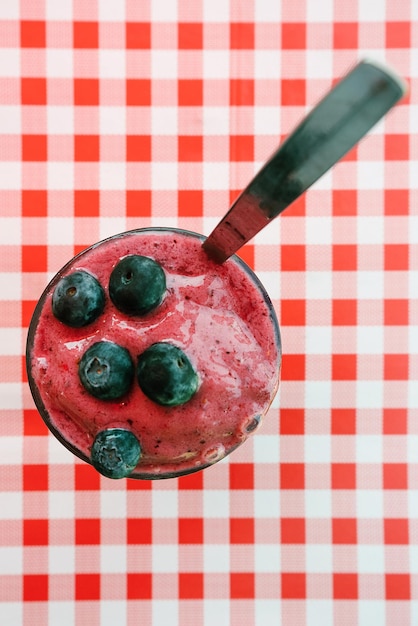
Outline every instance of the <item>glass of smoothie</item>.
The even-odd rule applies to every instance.
[[[117,235],[92,246],[74,258],[53,279],[39,300],[29,329],[27,359],[30,386],[39,412],[54,435],[76,455],[108,477],[157,478],[175,477],[202,469],[225,457],[255,431],[269,407],[278,388],[281,356],[279,327],[272,303],[254,272],[237,255],[220,265],[210,258],[202,248],[203,236],[179,229],[146,228]]]
[[[393,72],[368,61],[359,63],[308,115],[248,185],[209,237],[175,228],[147,228],[119,234],[95,244],[75,257],[58,272],[41,295],[30,325],[27,342],[27,372],[34,401],[48,428],[70,451],[109,478],[162,479],[176,477],[201,470],[223,459],[255,432],[267,412],[278,389],[281,363],[280,331],[273,305],[254,272],[235,253],[343,156],[405,93],[405,85]]]

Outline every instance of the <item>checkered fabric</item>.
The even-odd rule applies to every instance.
[[[5,626],[191,626],[412,626],[418,624],[418,8],[417,0],[121,0],[0,0],[0,623]],[[410,95],[324,178],[241,251],[268,289],[280,319],[284,352],[281,390],[259,433],[228,458],[200,474],[164,481],[109,481],[72,456],[47,432],[30,396],[23,363],[26,332],[34,306],[47,281],[76,252],[107,235],[142,226],[178,226],[208,234],[281,140],[340,76],[364,56],[391,64],[410,84]]]

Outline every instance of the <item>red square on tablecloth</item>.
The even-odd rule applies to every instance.
[[[178,43],[179,49],[184,50],[188,50],[201,49],[203,45],[203,23],[182,22],[178,24]]]
[[[410,22],[404,21],[387,21],[385,27],[386,25],[386,48],[409,48],[411,44],[411,26]]]
[[[332,489],[344,489],[344,490],[356,488],[356,465],[353,463],[332,463],[331,468],[331,475]]]
[[[39,162],[43,162],[47,160],[47,135],[34,135],[22,135],[22,160],[25,161]]]
[[[97,135],[75,135],[74,140],[74,155],[75,161],[82,162],[88,162],[86,161],[94,162],[100,160],[100,137]]]
[[[148,22],[126,22],[126,49],[149,49],[151,45],[151,24]]]
[[[332,354],[332,380],[355,380],[357,375],[357,354]]]
[[[47,574],[25,574],[23,577],[23,600],[26,602],[38,602],[47,601],[48,599],[49,578]]]
[[[48,435],[49,431],[45,423],[36,409],[24,409],[24,435],[29,437],[32,436],[43,436]],[[25,326],[28,326],[30,320],[25,323]]]
[[[99,103],[99,80],[92,78],[74,78],[74,104],[81,106],[97,106]]]
[[[283,363],[282,370],[281,374],[282,380],[304,380],[306,372],[306,358],[304,354],[283,354]]]
[[[47,214],[47,203],[48,197],[47,190],[39,189],[22,189],[22,215],[25,217],[45,217]]]
[[[178,157],[179,161],[185,162],[190,161],[202,161],[203,157],[203,138],[200,136],[185,136],[178,136]]]
[[[306,540],[305,518],[281,518],[280,522],[281,530],[281,544],[304,544]]]
[[[383,411],[383,434],[391,435],[398,434],[406,435],[408,431],[408,427],[407,410],[403,408],[385,408]]]
[[[387,325],[404,326],[408,325],[409,321],[409,301],[406,299],[386,299],[384,302],[384,324]]]
[[[281,315],[281,325],[296,326],[304,326],[306,323],[306,300],[302,299],[282,300],[280,309]]]
[[[126,138],[126,157],[127,161],[134,162],[142,162],[151,160],[151,136],[147,135],[128,135]]]
[[[306,81],[302,79],[282,79],[281,84],[281,106],[302,106],[306,104]]]
[[[305,489],[305,465],[302,463],[280,463],[280,485],[281,489]]]
[[[252,106],[254,103],[254,81],[249,79],[230,79],[230,106]]]
[[[148,518],[127,518],[127,540],[128,544],[152,544],[152,519]]]
[[[203,81],[196,79],[178,79],[178,102],[179,106],[202,106],[203,102]]]
[[[383,485],[384,489],[391,489],[400,490],[407,489],[408,485],[408,467],[406,463],[383,463]]]
[[[356,49],[358,46],[358,22],[334,22],[333,27],[333,45],[335,49]]]
[[[46,25],[45,21],[37,20],[22,20],[20,23],[20,42],[22,48],[45,48],[46,42]]]
[[[332,521],[332,538],[333,544],[357,544],[357,523],[355,518],[334,518]]]
[[[237,49],[253,49],[254,45],[255,37],[254,24],[249,22],[230,22],[230,47],[232,50]]]
[[[100,544],[101,532],[101,524],[100,519],[94,519],[91,518],[87,519],[75,519],[75,541],[76,545],[91,545]]]
[[[408,380],[409,364],[409,354],[384,354],[384,380]]]
[[[392,544],[396,545],[409,543],[409,524],[408,519],[388,518],[384,520],[384,540],[385,544]]]
[[[384,270],[394,270],[396,271],[407,270],[409,266],[409,246],[405,244],[384,244]]]
[[[99,42],[99,26],[98,22],[80,21],[75,21],[73,24],[73,44],[74,48],[98,48]]]
[[[47,82],[45,78],[38,78],[26,77],[21,79],[21,99],[22,105],[46,105],[47,101]]]
[[[199,599],[203,598],[204,591],[203,578],[203,574],[199,572],[195,573],[179,573],[179,598],[184,599]]]
[[[152,574],[148,573],[127,573],[127,596],[128,600],[148,600],[152,598]]]
[[[389,600],[409,600],[411,597],[411,580],[409,574],[401,573],[385,573],[386,599]]]
[[[80,190],[76,189],[74,192],[74,215],[77,217],[98,217],[100,210],[100,194],[99,190]]]
[[[410,152],[409,151],[409,143],[410,145],[409,135],[405,134],[385,134],[385,160],[393,161],[394,160],[408,160]]]
[[[152,198],[152,194],[150,190],[126,190],[126,212],[128,217],[147,217],[151,215]]]
[[[352,244],[334,244],[332,247],[332,253],[333,271],[353,271],[357,269],[357,246]]]
[[[91,465],[87,464],[76,464],[75,469],[75,489],[80,491],[91,490],[98,490],[100,487],[100,475]]]
[[[342,408],[333,408],[331,412],[331,431],[333,435],[354,435],[356,432],[356,413],[355,409],[349,408],[344,409]]]
[[[357,300],[351,299],[333,299],[332,304],[332,321],[333,325],[338,326],[352,326],[356,325],[357,321]]]
[[[306,250],[305,246],[297,244],[284,244],[280,246],[281,262],[281,267],[282,271],[305,271],[306,267]]]
[[[358,574],[354,573],[333,573],[333,591],[334,599],[339,600],[353,600],[358,599]]]
[[[231,161],[253,161],[254,157],[254,137],[251,135],[230,135],[229,149]]]
[[[306,599],[306,573],[291,573],[287,572],[281,574],[281,597],[284,599]]]
[[[254,466],[250,463],[238,463],[230,462],[229,469],[230,489],[254,489]]]
[[[409,209],[409,189],[384,189],[384,207],[385,215],[408,215]]]
[[[255,591],[255,577],[254,573],[250,572],[246,573],[242,572],[232,572],[230,575],[230,595],[231,599],[253,599]]]
[[[47,268],[47,247],[42,245],[23,245],[22,248],[22,272],[45,272]]]
[[[178,522],[179,544],[203,544],[203,518],[179,518]]]
[[[332,200],[333,214],[337,216],[353,216],[357,214],[357,190],[351,189],[334,189],[332,192]]]
[[[305,413],[303,409],[282,408],[280,411],[280,435],[297,435],[304,434],[305,428]]]
[[[306,24],[303,22],[283,22],[281,25],[281,35],[282,49],[286,50],[291,49],[295,50],[298,49],[306,49]]]
[[[151,106],[151,81],[148,79],[137,79],[129,78],[126,82],[126,102],[127,106]]]
[[[184,476],[178,478],[178,486],[179,490],[201,490],[203,487],[203,472],[199,472]]]
[[[75,596],[76,600],[100,600],[100,589],[101,587],[100,574],[86,573],[79,573],[75,575]]]
[[[179,216],[183,217],[187,217],[202,216],[203,212],[203,192],[200,190],[178,190],[178,212]]]
[[[238,518],[230,518],[230,542],[233,544],[250,544],[254,543],[254,519],[250,518]]]
[[[49,540],[49,523],[48,519],[25,519],[23,523],[23,542],[25,546],[33,545],[47,545]]]

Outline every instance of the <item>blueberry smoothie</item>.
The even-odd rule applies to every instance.
[[[39,412],[52,432],[68,449],[109,478],[159,479],[179,476],[203,469],[222,459],[246,440],[258,427],[278,390],[281,358],[281,349],[278,323],[269,297],[253,272],[236,255],[221,265],[210,259],[202,248],[203,236],[177,229],[151,228],[122,233],[92,246],[71,260],[53,279],[40,298],[30,325],[27,346],[27,364],[30,387]]]

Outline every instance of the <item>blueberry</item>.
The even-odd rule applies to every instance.
[[[115,306],[122,312],[131,315],[144,315],[158,306],[161,302],[166,289],[166,283],[165,274],[161,266],[151,258],[139,255],[129,255],[119,261],[111,273],[109,285],[109,295]]]
[[[181,349],[169,343],[162,342],[153,344],[139,356],[137,372],[138,382],[143,392],[156,403],[167,406],[175,406],[183,404],[190,400],[198,388],[198,376],[188,358]]]
[[[141,449],[137,438],[131,431],[119,428],[109,428],[98,433],[95,438],[91,451],[91,461],[96,470],[108,478],[117,479],[127,477],[135,468],[141,456]]]
[[[60,321],[71,327],[78,328],[85,326],[97,319],[104,309],[105,299],[104,291],[97,279],[87,272],[80,270],[72,273],[62,278],[56,286],[52,296],[52,308],[54,316]]]
[[[90,346],[83,355],[79,364],[79,378],[85,389],[92,395],[97,398],[104,400],[115,400],[127,393],[131,385],[134,373],[134,367],[129,352],[124,348],[110,341],[99,341]]]

